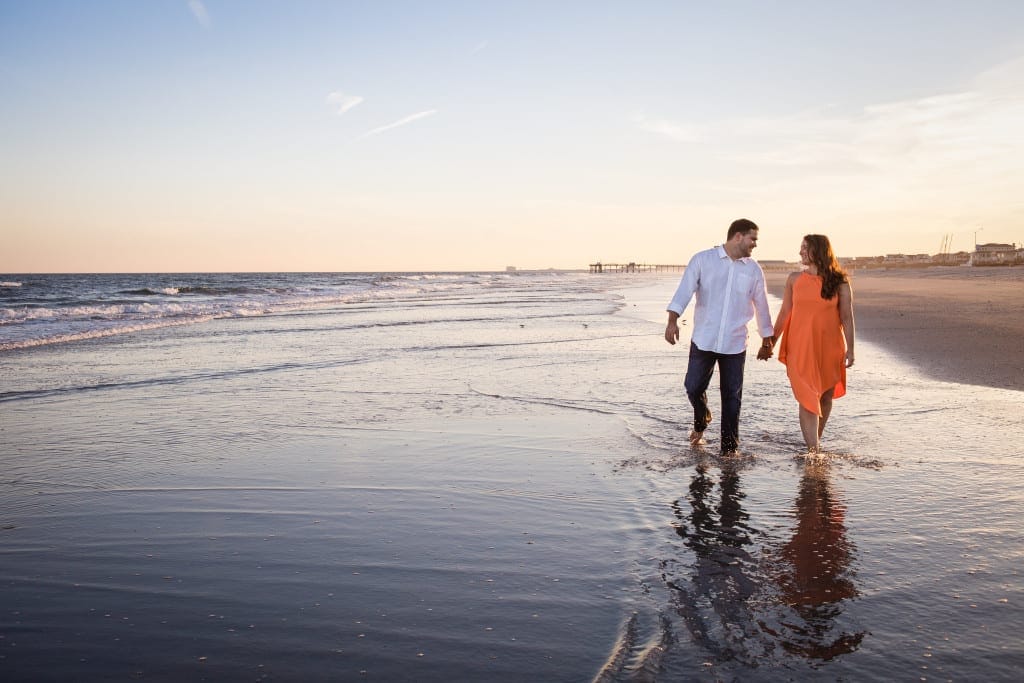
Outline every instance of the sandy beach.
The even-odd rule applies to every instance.
[[[997,334],[972,322],[968,295],[1004,302],[1019,289],[1018,271],[966,270],[854,274],[861,340],[854,381],[829,418],[826,459],[806,459],[784,364],[747,362],[739,457],[689,445],[684,377],[691,324],[684,324],[679,345],[664,342],[664,309],[678,276],[592,275],[586,273],[360,274],[216,274],[3,276],[7,306],[25,322],[0,329],[0,580],[0,668],[4,681],[130,680],[622,681],[890,680],[896,672],[930,680],[1015,680],[1024,666],[1020,509],[1024,494],[1023,420],[1008,389],[937,381],[893,353],[901,339],[907,353],[942,359],[921,339],[983,340],[959,355],[996,355]],[[914,300],[957,323],[972,333],[942,334],[943,325],[916,316]],[[950,367],[969,362],[952,351]],[[1021,322],[1010,308],[1002,323]]]
[[[1024,391],[1024,268],[987,268],[938,267],[924,269],[860,270],[851,273],[858,338],[880,344],[932,377],[939,380]],[[782,298],[787,273],[766,273],[769,291]]]

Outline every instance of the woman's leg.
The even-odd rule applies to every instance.
[[[809,452],[818,452],[819,446],[819,418],[817,414],[807,410],[801,405],[799,408],[799,420],[802,433]]]
[[[825,392],[820,399],[821,411],[821,416],[818,425],[818,433],[819,441],[831,412],[834,388]]]

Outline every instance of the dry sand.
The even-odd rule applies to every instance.
[[[965,267],[934,267],[922,269],[858,270],[851,272],[857,333],[858,338],[880,344],[936,379],[1024,391],[1024,267],[969,268]],[[769,291],[781,298],[787,273],[766,272]]]

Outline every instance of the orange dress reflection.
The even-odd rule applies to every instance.
[[[787,623],[786,634],[776,633],[786,651],[813,658],[827,660],[856,650],[865,633],[835,632],[837,619],[842,614],[843,602],[858,596],[851,567],[855,549],[846,536],[845,507],[832,489],[826,465],[808,463],[802,477],[796,503],[797,526],[791,539],[781,548],[778,581],[782,601],[800,615],[802,623]]]

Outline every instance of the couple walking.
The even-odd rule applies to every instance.
[[[773,326],[768,306],[763,270],[750,256],[758,241],[758,226],[748,219],[735,220],[729,227],[725,244],[694,254],[669,305],[665,338],[673,346],[679,339],[678,320],[695,295],[694,323],[685,382],[686,393],[694,409],[694,422],[689,441],[695,445],[705,443],[703,434],[712,417],[705,395],[717,363],[720,375],[721,409],[721,452],[730,454],[738,450],[738,430],[747,339],[747,325],[755,315],[762,345],[756,357],[767,362],[779,342],[779,360],[785,364],[793,392],[799,404],[799,425],[809,452],[816,452],[834,400],[845,394],[846,369],[854,364],[854,323],[849,276],[840,268],[826,235],[805,235],[799,248],[804,270],[789,275],[782,304]]]

